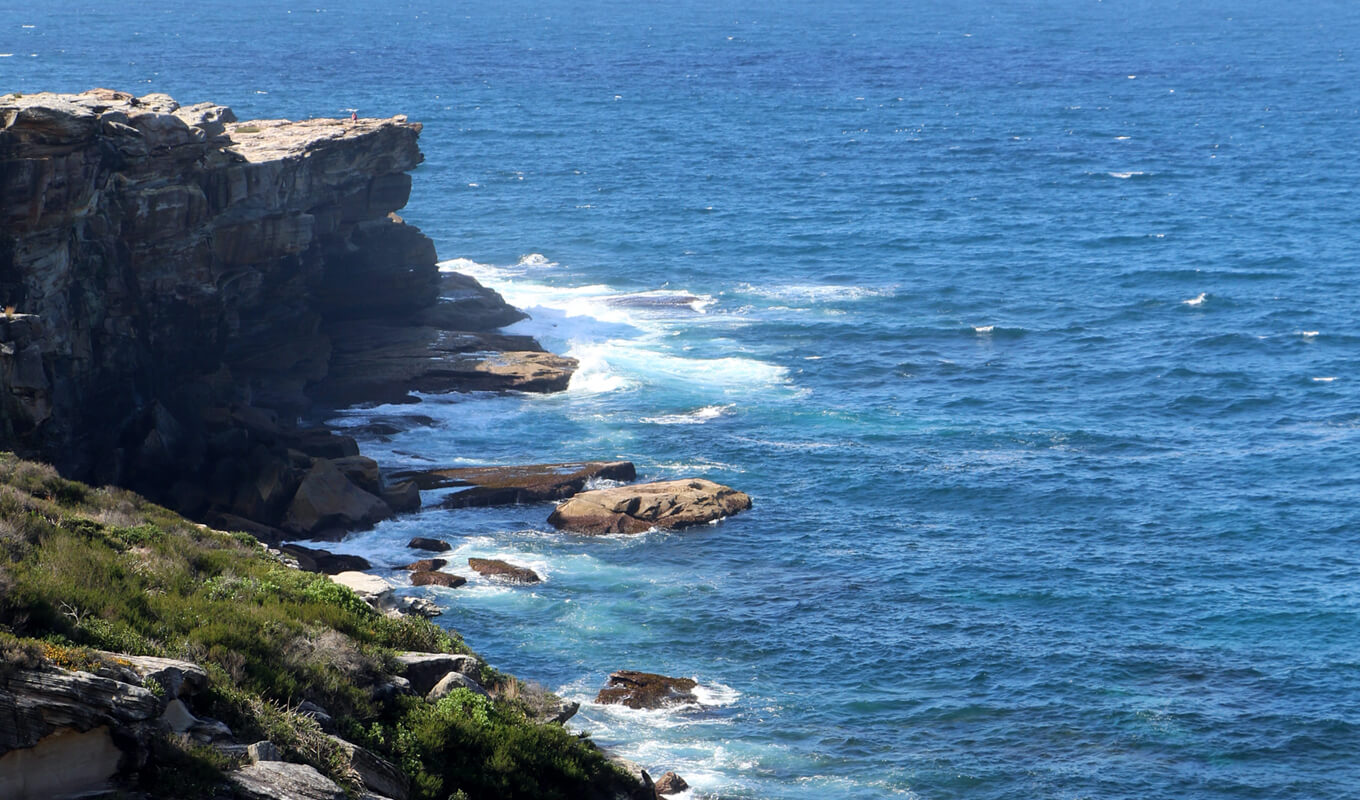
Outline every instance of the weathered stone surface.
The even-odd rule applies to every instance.
[[[351,482],[368,492],[380,497],[384,488],[377,462],[373,459],[362,455],[332,459],[333,465]]]
[[[449,588],[456,588],[465,584],[468,580],[461,576],[436,570],[414,571],[411,576],[412,586],[422,586],[431,585]]]
[[[604,461],[504,466],[466,467],[394,473],[394,478],[413,481],[421,490],[454,487],[469,487],[445,497],[441,504],[446,507],[462,507],[504,505],[559,500],[580,492],[590,480],[630,481],[636,478],[635,466],[629,461],[605,462]]]
[[[714,521],[749,508],[751,503],[749,495],[704,479],[686,479],[616,487],[580,493],[560,504],[549,517],[549,523],[560,529],[584,534],[637,533],[653,528],[677,528]]]
[[[208,677],[206,671],[200,666],[192,662],[151,656],[138,656],[101,651],[97,651],[112,667],[126,669],[132,679],[123,682],[136,682],[146,688],[148,681],[161,685],[167,698],[191,697],[208,687]],[[122,676],[111,676],[117,679],[123,680]]]
[[[531,339],[483,333],[521,315],[475,280],[438,270],[433,242],[393,213],[408,200],[421,126],[400,117],[383,120],[238,121],[226,106],[99,89],[78,95],[0,94],[0,295],[15,311],[0,320],[0,447],[53,463],[68,477],[127,486],[199,519],[233,516],[266,526],[252,532],[271,542],[311,464],[294,456],[346,459],[358,455],[353,441],[322,430],[297,431],[297,419],[336,386],[349,402],[382,400],[411,390],[502,389],[541,391],[565,387],[574,362],[547,354]],[[418,491],[381,485],[370,462],[341,463],[342,474],[395,509],[418,508]],[[370,524],[348,513],[332,524],[344,528]]]
[[[402,666],[402,674],[410,683],[412,691],[422,695],[428,693],[440,679],[451,672],[457,672],[474,678],[480,674],[481,663],[475,656],[464,654],[437,654],[408,652],[397,655],[397,660]]]
[[[279,550],[297,560],[299,569],[331,575],[349,571],[362,571],[372,568],[370,562],[360,556],[348,554],[334,554],[327,550],[308,548],[297,544],[289,543],[280,546]]]
[[[418,510],[422,504],[419,488],[412,481],[398,481],[385,486],[380,496],[395,512],[409,512]]]
[[[426,695],[426,700],[430,702],[436,702],[458,688],[466,688],[485,697],[490,697],[485,689],[476,681],[470,677],[460,672],[450,671],[442,677]]]
[[[357,571],[351,571],[329,576],[331,580],[352,590],[363,600],[376,608],[385,608],[392,605],[392,585],[382,578]]]
[[[259,761],[227,774],[239,796],[247,800],[345,800],[345,794],[341,787],[310,766],[280,761]]]
[[[408,543],[408,548],[424,550],[435,552],[444,552],[453,548],[447,541],[424,537],[414,537]]]
[[[447,565],[447,560],[440,558],[431,558],[429,559],[422,559],[409,563],[399,568],[412,571],[429,571],[438,570]]]
[[[468,564],[473,570],[486,577],[505,582],[519,584],[528,584],[537,583],[542,580],[533,570],[523,567],[510,564],[502,560],[492,559],[468,558]]]
[[[667,771],[662,777],[656,780],[654,785],[657,795],[663,795],[677,794],[690,789],[689,784],[681,777],[672,771]]]
[[[149,720],[161,710],[157,696],[146,689],[106,677],[49,667],[15,672],[5,678],[0,695],[0,752],[32,746],[48,735],[61,729],[90,730],[101,725],[115,725]]]
[[[699,702],[692,690],[698,685],[694,680],[687,678],[674,678],[652,673],[647,673],[621,669],[611,674],[606,685],[597,695],[596,702],[604,704],[622,704],[635,709],[653,709]]]
[[[331,403],[346,404],[368,400],[403,402],[409,400],[411,392],[500,391],[551,392],[565,390],[578,363],[573,359],[546,353],[533,339],[363,321],[326,328],[333,345],[330,374],[314,388],[317,393]]]
[[[10,751],[0,757],[0,796],[9,800],[46,800],[50,798],[79,796],[97,792],[108,787],[125,755],[114,743],[109,726],[100,726],[84,732],[66,729],[45,737],[34,746]]]
[[[399,613],[423,617],[428,619],[440,616],[445,613],[445,609],[427,598],[419,597],[404,597],[399,602]]]
[[[325,459],[317,459],[298,488],[284,522],[285,528],[307,535],[328,527],[339,527],[347,529],[370,527],[375,523],[392,515],[391,509],[381,500],[350,482],[333,463]]]
[[[408,800],[410,793],[410,779],[394,765],[388,761],[366,749],[335,736],[330,736],[332,741],[366,788],[382,796],[396,800]]]
[[[268,740],[263,740],[247,746],[247,757],[253,763],[257,763],[267,761],[282,761],[283,757],[277,746],[272,742]]]

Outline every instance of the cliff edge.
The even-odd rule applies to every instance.
[[[416,143],[422,126],[400,117],[381,119],[238,122],[229,107],[205,103],[183,107],[169,97],[98,89],[77,95],[0,95],[0,418],[0,447],[52,463],[71,478],[128,486],[194,517],[260,523],[259,533],[285,524],[306,479],[318,472],[317,459],[353,458],[354,442],[296,425],[314,405],[402,399],[410,390],[509,389],[547,391],[565,388],[575,362],[543,352],[534,340],[489,332],[523,316],[469,277],[439,272],[432,240],[394,214],[408,202],[412,171],[424,159]],[[380,481],[359,488],[388,509],[394,501]],[[375,470],[341,463],[343,475]]]

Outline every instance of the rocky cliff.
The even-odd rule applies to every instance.
[[[354,457],[353,444],[323,432],[299,430],[295,422],[317,403],[397,399],[412,389],[563,389],[575,364],[542,351],[533,340],[487,333],[522,316],[470,278],[439,273],[432,241],[393,214],[408,200],[421,126],[404,118],[238,122],[229,108],[208,103],[183,107],[164,94],[140,97],[100,88],[80,95],[0,95],[0,415],[0,447],[54,463],[69,477],[130,486],[191,515],[277,526],[296,519],[298,494],[308,482],[336,482],[330,466],[318,466],[317,458]],[[352,477],[371,469],[351,463],[339,479],[372,499],[348,497],[377,518],[392,502],[380,480],[366,487]],[[315,518],[314,525],[371,523]]]

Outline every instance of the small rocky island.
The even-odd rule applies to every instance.
[[[0,797],[32,798],[103,791],[144,798],[191,796],[270,799],[512,797],[654,798],[687,788],[673,772],[658,781],[561,728],[579,707],[489,667],[427,618],[441,612],[429,598],[394,599],[391,585],[359,557],[282,542],[297,539],[333,539],[421,506],[421,489],[450,489],[444,507],[558,503],[548,521],[568,533],[629,534],[714,522],[751,506],[746,494],[700,479],[638,484],[634,465],[625,461],[452,468],[393,474],[359,452],[356,442],[315,422],[329,409],[359,403],[412,401],[411,392],[565,390],[576,365],[527,338],[497,332],[524,315],[470,277],[438,270],[433,242],[395,214],[408,200],[421,126],[402,118],[238,121],[226,106],[97,89],[78,95],[0,95],[0,447],[0,515],[0,542],[11,558],[0,570]],[[642,708],[694,703],[693,679],[617,671],[596,701]],[[420,557],[401,567],[412,585],[453,593],[469,578],[444,571],[449,559]],[[544,578],[519,564],[473,558],[466,565],[483,580],[531,586]],[[429,553],[451,549],[441,538],[417,537],[410,547]]]

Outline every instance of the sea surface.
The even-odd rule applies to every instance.
[[[473,274],[534,316],[513,327],[582,362],[568,392],[551,396],[460,395],[340,414],[342,426],[400,417],[409,431],[362,446],[391,468],[627,457],[647,479],[705,476],[751,493],[753,510],[701,529],[593,539],[552,532],[546,506],[417,514],[387,523],[346,543],[385,568],[409,560],[408,536],[448,538],[457,572],[468,556],[500,556],[544,574],[542,586],[428,589],[454,627],[494,664],[586,704],[571,724],[657,773],[674,768],[701,798],[1360,798],[1360,3],[1136,0],[739,2],[235,0],[231,2],[0,0],[0,91],[117,89],[229,104],[244,118],[406,114],[425,125],[414,193],[402,215],[434,238],[445,267]],[[609,672],[624,667],[695,677],[702,685],[704,708],[644,713],[589,703]]]

